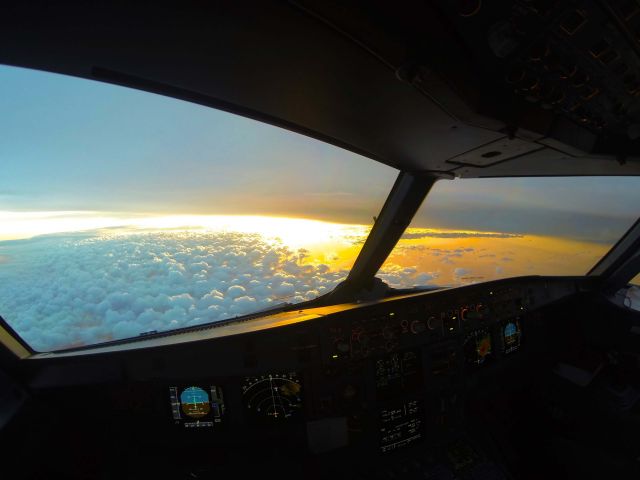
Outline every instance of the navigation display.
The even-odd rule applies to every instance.
[[[464,345],[464,354],[467,363],[477,365],[483,364],[492,352],[492,346],[491,335],[488,330],[478,330],[467,335]]]
[[[422,363],[419,350],[409,350],[409,351],[394,353],[376,360],[375,364],[376,386],[377,397],[384,400],[389,398],[418,390],[422,385]]]
[[[382,453],[390,452],[405,447],[418,441],[424,437],[424,408],[422,400],[411,400],[413,401],[400,402],[391,407],[380,410],[379,414],[380,422],[380,449]]]
[[[225,410],[224,398],[221,387],[210,385],[189,385],[187,386],[173,386],[169,387],[169,395],[172,414],[175,424],[183,425],[186,428],[214,427],[214,425],[222,423]]]
[[[242,387],[242,396],[245,414],[251,423],[265,423],[282,422],[299,419],[302,412],[302,385],[301,380],[297,372],[286,372],[284,373],[270,373],[257,376],[245,377]]]

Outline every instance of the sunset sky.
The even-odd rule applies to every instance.
[[[98,212],[97,216],[155,214],[236,214],[289,216],[368,225],[380,209],[397,173],[393,168],[291,132],[223,112],[161,96],[87,80],[0,65],[0,110],[11,113],[0,116],[2,174],[0,178],[0,210],[5,212],[2,232],[5,238],[14,235],[6,216],[11,214],[16,222],[21,220],[14,212]],[[635,178],[566,179],[457,180],[440,182],[413,224],[425,228],[457,228],[552,235],[610,242],[629,217],[638,217],[637,202],[631,201],[640,182]]]
[[[251,311],[284,299],[300,301],[326,292],[346,275],[399,172],[380,163],[288,131],[212,109],[148,93],[70,77],[0,66],[0,167],[0,289],[0,313],[44,349],[135,335],[139,330],[201,323]],[[437,183],[379,275],[392,286],[403,287],[426,284],[454,285],[524,274],[585,274],[639,216],[639,178],[446,179]],[[121,280],[129,275],[144,303],[121,299],[129,287]],[[71,341],[62,333],[69,323],[76,326],[77,334]],[[157,290],[139,286],[153,277]],[[68,321],[58,318],[61,310],[49,311],[52,304],[59,305]]]

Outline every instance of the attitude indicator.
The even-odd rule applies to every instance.
[[[180,424],[187,428],[194,427],[212,427],[216,424],[221,423],[225,410],[224,398],[220,387],[212,385],[206,386],[197,386],[192,385],[183,387],[173,386],[169,388],[169,392],[172,415],[176,424]]]

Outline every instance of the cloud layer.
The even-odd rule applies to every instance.
[[[283,302],[295,303],[314,298],[331,290],[348,272],[335,270],[325,264],[309,264],[304,261],[306,250],[294,251],[279,242],[268,241],[256,234],[225,232],[169,232],[123,233],[110,232],[49,235],[26,240],[0,243],[0,255],[4,262],[0,267],[0,314],[34,349],[44,351],[131,337],[150,331],[161,331],[231,318],[268,308]],[[397,285],[411,285],[428,281],[433,277],[417,274],[414,268],[382,273],[382,277]]]
[[[455,231],[442,231],[412,228],[410,232],[406,232],[402,235],[402,239],[406,239],[441,238],[461,239],[466,238],[522,238],[524,235],[511,233],[495,232],[477,232]]]

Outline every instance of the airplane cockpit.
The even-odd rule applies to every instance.
[[[0,468],[3,478],[134,479],[292,478],[352,480],[602,478],[640,478],[640,118],[640,3],[633,0],[395,1],[240,0],[213,2],[46,3],[28,0],[1,7],[0,38]]]

